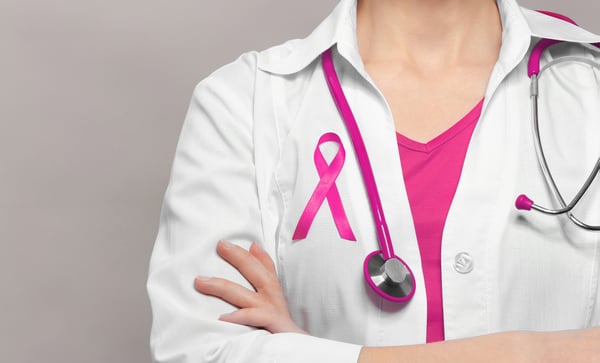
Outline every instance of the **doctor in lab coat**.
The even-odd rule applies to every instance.
[[[356,39],[356,0],[341,0],[331,15],[305,39],[293,40],[260,52],[248,52],[197,84],[183,127],[161,213],[160,225],[151,260],[147,286],[153,313],[151,345],[154,361],[171,363],[240,362],[356,362],[363,346],[423,347],[428,310],[419,250],[401,170],[394,122],[389,106],[362,62]],[[556,206],[537,163],[531,129],[530,86],[527,69],[528,54],[539,37],[578,43],[600,43],[600,37],[556,18],[519,7],[514,0],[497,0],[502,27],[500,51],[486,83],[482,112],[468,147],[461,176],[444,228],[441,256],[445,340],[483,336],[476,346],[466,345],[459,349],[484,349],[497,332],[577,330],[583,349],[587,338],[600,336],[580,330],[600,325],[600,234],[580,229],[562,218],[515,210],[516,195],[526,193],[542,205]],[[568,62],[555,67],[540,79],[540,112],[542,132],[550,164],[563,194],[573,197],[600,154],[600,72],[588,66]],[[336,69],[365,141],[396,252],[413,269],[417,290],[410,303],[398,304],[380,298],[366,287],[362,270],[364,256],[379,248],[360,171],[345,126],[331,97],[321,67],[320,54],[331,47]],[[238,309],[220,298],[199,293],[193,286],[196,276],[221,278],[255,290],[239,271],[216,254],[219,239],[248,249],[253,241],[274,261],[278,280],[294,325],[307,332],[272,333],[268,330],[218,320],[221,315]],[[357,242],[341,239],[326,202],[321,206],[305,239],[292,241],[292,233],[319,179],[312,156],[320,136],[329,132],[337,134],[346,149],[346,161],[335,183]],[[600,224],[600,187],[597,181],[575,211],[584,221]],[[560,44],[544,54],[542,63],[572,54],[600,61],[598,54],[575,44]],[[469,256],[469,270],[460,271],[456,256]],[[323,147],[326,158],[335,152]]]

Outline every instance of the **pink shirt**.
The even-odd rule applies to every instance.
[[[483,103],[483,99],[465,116],[449,129],[425,144],[417,142],[397,133],[397,138],[405,183],[420,251],[427,298],[427,342],[444,341],[444,328],[441,271],[441,245],[445,221],[458,184],[470,139],[480,114]]]

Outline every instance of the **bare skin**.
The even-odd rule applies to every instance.
[[[391,110],[397,131],[407,137],[420,142],[427,142],[447,129],[469,112],[484,96],[488,80],[499,54],[502,30],[500,17],[494,0],[359,0],[357,12],[357,35],[359,50],[367,71],[383,94]]]
[[[219,256],[236,268],[254,287],[254,292],[238,284],[225,279],[215,278],[197,277],[194,283],[195,289],[204,294],[218,297],[239,308],[239,309],[229,314],[222,315],[219,320],[237,324],[257,327],[265,329],[273,333],[282,332],[291,332],[307,334],[294,323],[290,316],[285,298],[280,285],[273,262],[268,254],[255,243],[251,244],[249,252],[226,241],[220,241],[217,246],[217,252]]]

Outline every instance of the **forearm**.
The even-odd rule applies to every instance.
[[[499,333],[477,337],[429,344],[394,347],[364,347],[361,351],[358,363],[434,363],[454,362],[467,363],[474,362],[499,363],[503,362],[518,363],[513,359],[521,355],[518,351],[519,341],[525,333]]]
[[[573,362],[582,363],[600,363],[600,327],[586,329],[551,332],[507,332],[430,344],[396,347],[363,347],[359,356],[358,363],[446,363],[452,362],[469,363],[473,362],[498,363],[530,363],[534,362],[555,363]]]

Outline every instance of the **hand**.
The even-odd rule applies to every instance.
[[[220,241],[217,246],[217,252],[219,256],[236,268],[254,288],[254,292],[234,282],[220,278],[197,277],[194,283],[195,289],[204,294],[217,297],[239,308],[239,309],[231,313],[222,315],[218,320],[265,329],[272,333],[293,332],[307,334],[294,323],[290,316],[285,298],[278,280],[274,264],[269,255],[254,242],[251,246],[249,251],[225,241]]]

